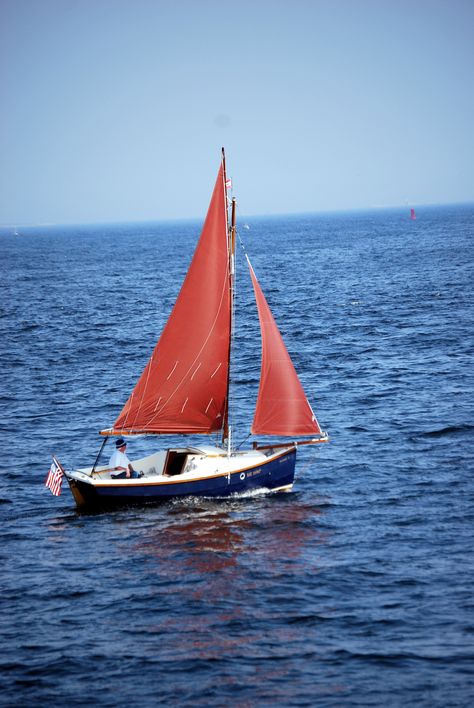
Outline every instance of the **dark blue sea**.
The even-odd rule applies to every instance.
[[[174,302],[200,232],[195,222],[107,226],[22,228],[0,232],[2,311],[0,345],[1,383],[0,596],[0,705],[5,706],[236,706],[369,706],[466,707],[474,705],[474,307],[474,205],[417,209],[417,221],[411,221],[407,209],[240,220],[239,256],[246,248],[322,428],[332,436],[330,444],[299,448],[294,492],[223,500],[196,499],[96,514],[78,512],[66,484],[57,499],[43,485],[54,452],[66,467],[91,465],[100,447],[99,430],[113,424],[150,354]],[[233,395],[235,443],[247,437],[258,385],[260,345],[256,312],[244,259],[239,259]],[[139,457],[170,440],[132,439],[127,454]]]

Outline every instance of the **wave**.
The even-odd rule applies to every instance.
[[[236,492],[232,494],[224,496],[219,496],[215,495],[209,496],[187,496],[183,501],[182,499],[170,500],[174,503],[180,505],[184,504],[188,506],[196,504],[198,505],[202,504],[204,500],[208,502],[222,501],[227,502],[242,500],[251,498],[260,497],[277,493],[276,491],[265,487],[261,487],[241,492]]]
[[[433,654],[426,654],[411,652],[398,652],[393,654],[372,652],[358,652],[345,649],[335,651],[336,656],[371,662],[376,662],[386,664],[401,665],[407,662],[419,661],[446,664],[451,662],[456,663],[460,661],[472,661],[473,656],[470,652],[464,653],[454,654],[450,656]]]
[[[421,433],[417,436],[423,438],[442,437],[450,435],[462,433],[469,432],[474,430],[474,426],[466,424],[465,425],[455,426],[448,426],[443,428],[425,432]]]

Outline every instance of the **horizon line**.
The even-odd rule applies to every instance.
[[[474,200],[464,200],[452,202],[437,202],[411,203],[388,205],[376,205],[357,207],[351,207],[331,209],[324,209],[313,211],[277,212],[262,214],[244,214],[238,219],[241,221],[246,219],[255,218],[259,219],[284,217],[363,212],[406,209],[415,208],[461,206],[474,205]],[[141,218],[117,221],[103,219],[96,221],[68,221],[25,223],[27,222],[0,223],[0,229],[38,228],[59,227],[98,226],[128,224],[150,224],[191,222],[202,221],[205,217],[201,216],[187,217],[149,218]]]

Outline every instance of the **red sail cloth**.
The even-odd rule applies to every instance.
[[[115,433],[208,433],[222,429],[227,395],[230,339],[230,285],[227,222],[227,208],[223,166],[221,165],[200,239],[179,295],[169,319],[147,365],[113,427]]]
[[[257,303],[262,339],[262,358],[260,384],[255,413],[251,430],[253,434],[292,436],[321,434],[321,430],[308,402],[276,323],[250,263],[247,258]]]

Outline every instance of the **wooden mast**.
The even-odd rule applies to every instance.
[[[231,349],[233,336],[234,318],[234,284],[235,270],[234,266],[235,254],[235,239],[236,217],[236,200],[232,197],[231,223],[229,227],[228,218],[227,179],[226,171],[225,152],[222,147],[222,156],[226,206],[226,211],[228,227],[229,276],[230,302],[230,332],[228,356],[228,373],[227,396],[224,415],[222,441],[223,446],[227,440],[230,449],[230,444],[229,409],[230,381]]]

